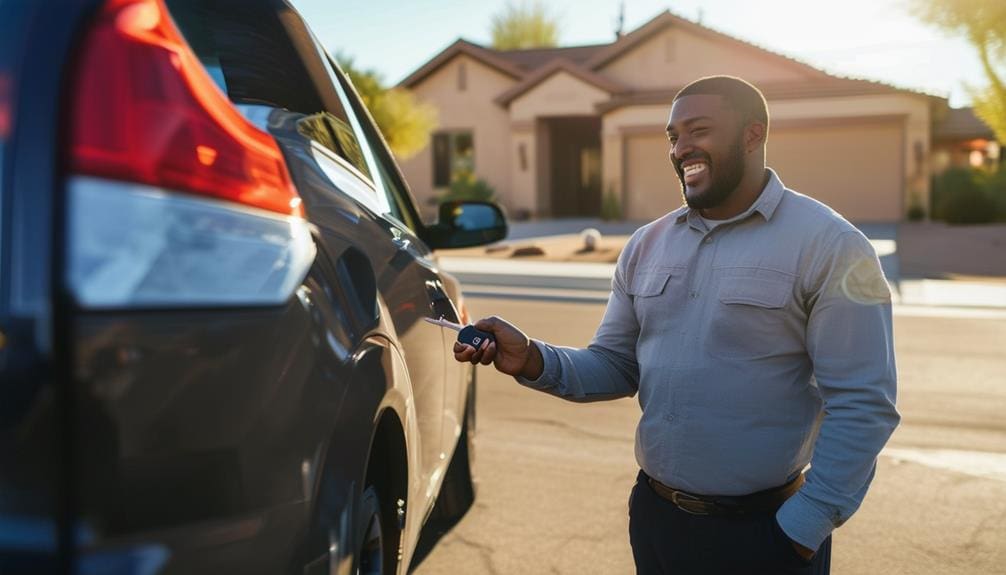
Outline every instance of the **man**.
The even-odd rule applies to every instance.
[[[530,387],[574,401],[595,401],[639,394],[642,415],[636,434],[636,458],[642,470],[630,499],[630,541],[639,573],[829,573],[831,533],[859,507],[875,471],[876,457],[898,422],[890,294],[873,247],[859,231],[824,204],[785,188],[777,175],[764,164],[769,120],[764,98],[755,87],[738,78],[720,76],[698,79],[675,95],[667,128],[671,161],[681,181],[685,205],[635,232],[619,257],[606,314],[587,349],[558,347],[530,340],[514,326],[497,317],[480,320],[475,327],[494,333],[495,343],[477,349],[457,343],[455,359],[494,366]]]

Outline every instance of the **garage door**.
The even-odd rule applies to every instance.
[[[789,188],[822,201],[853,222],[894,221],[901,219],[903,212],[902,188],[903,184],[903,150],[902,125],[897,123],[770,129],[767,164],[778,172],[780,177]]]
[[[853,222],[898,221],[903,215],[902,183],[903,157],[902,124],[892,122],[795,128],[787,127],[772,128],[769,139],[767,164],[777,172],[788,187],[822,201]],[[626,216],[631,219],[652,220],[681,205],[681,195],[677,177],[667,159],[668,143],[664,134],[629,136],[626,151]]]
[[[665,134],[659,132],[652,134],[630,136],[626,141],[626,195],[624,209],[626,219],[639,220],[653,220],[680,206],[682,202],[679,181],[668,159],[669,145]]]

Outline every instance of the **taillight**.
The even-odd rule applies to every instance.
[[[162,0],[109,0],[104,4],[84,41],[71,93],[72,103],[70,170],[77,174],[122,180],[219,198],[288,215],[302,215],[301,201],[293,187],[281,153],[272,137],[250,124],[217,87],[173,23]]]
[[[272,305],[288,301],[314,262],[316,248],[281,152],[273,138],[247,121],[215,84],[174,25],[162,0],[107,0],[84,37],[80,59],[72,79],[68,186],[67,283],[78,304],[85,308],[182,307]]]

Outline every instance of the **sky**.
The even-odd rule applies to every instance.
[[[952,37],[911,17],[908,0],[625,0],[625,32],[632,31],[666,9],[716,30],[794,58],[836,75],[876,80],[948,98],[954,107],[969,105],[965,84],[986,85],[976,52],[964,39]],[[491,17],[505,8],[506,0],[291,0],[329,51],[350,55],[358,66],[377,70],[388,84],[395,84],[460,37],[489,46]],[[612,42],[619,9],[620,0],[551,0],[543,4],[559,20],[559,45],[578,45]]]

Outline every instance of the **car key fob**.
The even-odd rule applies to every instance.
[[[495,339],[492,334],[478,330],[474,326],[470,325],[460,330],[458,334],[457,341],[463,344],[469,345],[473,347],[478,351],[488,338],[491,344]]]

